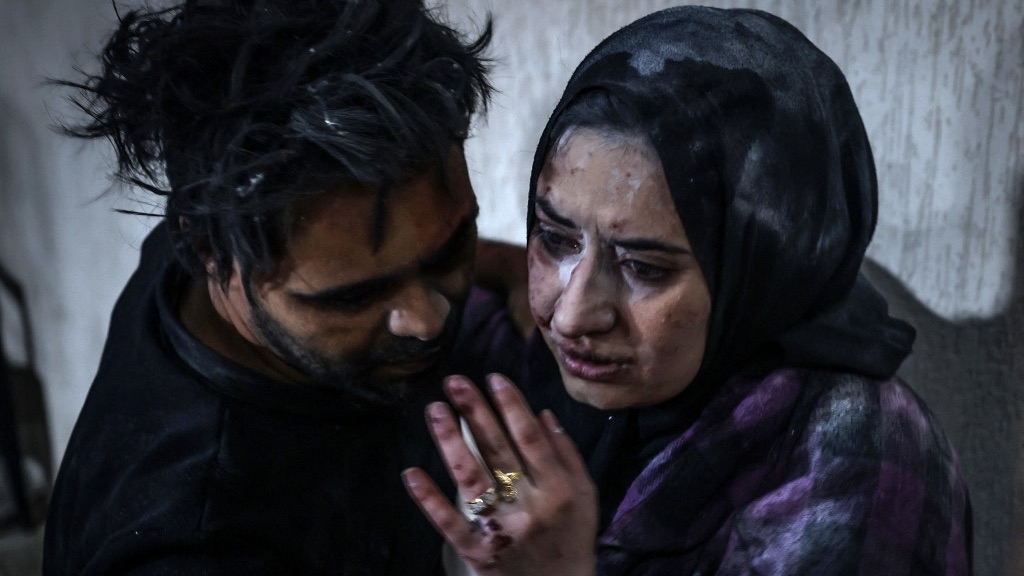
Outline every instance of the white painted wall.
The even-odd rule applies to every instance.
[[[902,371],[940,416],[962,456],[976,505],[978,575],[1024,575],[1024,538],[1024,273],[1016,269],[1024,253],[1020,219],[1024,178],[1024,3],[1020,0],[822,0],[752,0],[744,4],[777,13],[798,26],[846,71],[874,146],[882,194],[878,232],[869,254],[878,265],[871,270],[899,313],[909,318],[921,331],[917,351]],[[47,395],[55,454],[59,459],[96,367],[115,298],[134,267],[139,243],[152,223],[144,218],[114,214],[113,208],[141,209],[121,194],[102,196],[109,185],[104,147],[73,142],[56,135],[49,126],[68,109],[56,91],[40,84],[46,76],[68,77],[74,62],[87,67],[114,19],[109,0],[0,0],[0,260],[26,284],[36,330],[35,343]],[[526,184],[535,141],[573,66],[605,35],[638,16],[672,3],[662,0],[449,0],[445,7],[456,22],[480,22],[488,10],[495,16],[495,83],[501,92],[469,148],[470,168],[482,208],[480,227],[485,235],[520,242],[524,239]],[[5,312],[3,331],[13,356],[21,355],[14,315]],[[738,2],[713,1],[718,6],[740,6]]]
[[[0,260],[25,286],[35,333],[35,351],[45,384],[56,457],[61,455],[97,364],[115,298],[137,261],[137,249],[146,227],[138,218],[114,215],[112,207],[133,207],[132,203],[114,197],[100,198],[109,185],[103,147],[74,142],[57,135],[51,125],[69,107],[53,89],[43,85],[46,77],[67,77],[75,61],[92,66],[90,55],[99,47],[101,35],[114,21],[109,2],[102,0],[43,0],[31,2],[0,1],[0,221]],[[4,342],[10,344],[14,358],[23,356],[14,314],[4,313]]]

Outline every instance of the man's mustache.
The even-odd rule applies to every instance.
[[[453,312],[448,315],[441,332],[436,338],[426,341],[411,337],[394,337],[376,346],[369,355],[369,361],[370,365],[387,364],[399,364],[417,361],[429,356],[435,356],[449,351],[455,339],[457,332],[461,315],[454,312],[456,306],[453,306]]]

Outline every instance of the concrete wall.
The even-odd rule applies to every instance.
[[[1024,79],[1024,4],[1018,0],[857,0],[853,1],[751,0],[747,5],[769,10],[790,20],[835,59],[847,74],[874,145],[882,193],[880,221],[868,271],[892,300],[893,308],[920,330],[916,352],[901,371],[938,414],[961,456],[975,503],[977,573],[982,576],[1024,575],[1024,282],[1019,267],[1024,248],[1020,214],[1024,192]],[[40,84],[45,76],[67,77],[75,63],[86,67],[115,18],[108,0],[0,0],[0,261],[26,284],[35,332],[35,347],[45,383],[55,455],[59,459],[98,361],[113,301],[133,268],[139,243],[153,221],[142,217],[117,215],[112,209],[156,210],[118,193],[103,195],[110,185],[105,147],[62,140],[48,126],[68,109],[57,92]],[[498,99],[469,147],[470,168],[482,208],[481,229],[487,236],[523,241],[527,176],[535,140],[572,68],[601,37],[636,17],[671,3],[664,0],[451,0],[444,5],[453,19],[468,26],[489,11],[495,16]],[[12,356],[23,355],[13,314],[3,313],[4,334]]]

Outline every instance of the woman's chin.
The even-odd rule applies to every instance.
[[[678,387],[660,386],[642,383],[631,379],[607,381],[596,381],[578,377],[561,370],[563,384],[570,397],[577,401],[602,410],[614,410],[652,406],[666,401],[679,394],[685,386]]]
[[[563,382],[568,394],[575,400],[602,410],[614,410],[632,407],[636,405],[635,400],[625,389],[625,385],[605,382],[594,382],[563,374]]]

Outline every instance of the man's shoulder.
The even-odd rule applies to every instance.
[[[109,357],[122,355],[126,348],[130,350],[136,349],[138,344],[152,335],[157,325],[158,310],[157,303],[161,283],[174,260],[166,224],[158,224],[148,235],[141,246],[138,265],[131,275],[118,297],[111,314],[111,321],[103,354],[103,362]]]
[[[95,477],[98,489],[113,493],[118,489],[130,495],[134,483],[149,484],[162,475],[182,472],[179,466],[186,462],[202,467],[198,461],[215,453],[221,428],[222,401],[187,371],[177,368],[170,359],[134,353],[126,348],[123,360],[105,362],[95,378],[77,421],[62,463],[62,469],[73,469],[80,483]],[[167,487],[185,487],[184,479],[197,479],[197,474],[189,472],[177,480],[168,482]]]
[[[110,526],[132,526],[139,518],[172,515],[177,519],[168,525],[180,525],[183,515],[196,514],[208,469],[218,444],[222,402],[175,353],[166,336],[159,298],[174,258],[165,224],[157,225],[142,244],[138,266],[117,300],[99,365],[62,460],[60,472],[54,488],[50,522],[82,532],[81,537],[87,537],[87,529],[108,522]]]
[[[101,573],[129,556],[174,543],[179,546],[198,539],[208,486],[219,448],[219,412],[215,403],[178,386],[179,394],[161,393],[170,378],[158,371],[147,373],[141,370],[136,374],[100,373],[78,419],[54,487],[47,527],[46,557],[50,563],[72,566],[96,565]]]

